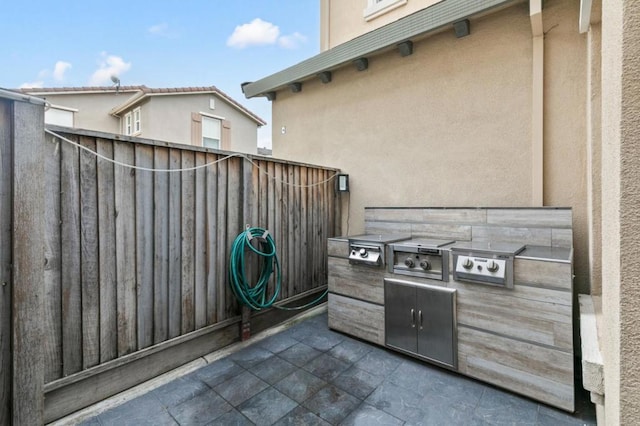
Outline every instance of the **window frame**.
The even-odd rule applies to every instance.
[[[202,147],[205,147],[213,149],[222,149],[222,140],[223,126],[224,118],[217,116],[200,112],[201,120],[201,139],[200,143]],[[205,139],[204,124],[206,119],[213,120],[217,120],[219,124],[218,142],[218,147],[209,147],[204,144]]]
[[[132,120],[132,113],[131,111],[127,113],[126,113],[123,118],[123,134],[127,136],[131,136],[133,127],[132,126],[133,121]]]
[[[142,108],[138,107],[134,109],[133,108],[132,114],[133,112],[132,119],[132,135],[137,135],[141,133],[142,133],[141,124],[141,109]]]
[[[374,19],[382,15],[406,4],[409,0],[368,0],[367,6],[364,10],[363,14],[366,21]]]

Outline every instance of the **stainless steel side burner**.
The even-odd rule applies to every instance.
[[[386,251],[387,244],[412,238],[410,234],[364,234],[355,236],[349,237],[349,260],[350,264],[358,264],[379,267],[385,267]]]
[[[413,239],[396,243],[390,245],[389,254],[388,271],[397,274],[427,278],[443,281],[449,281],[449,251],[441,248],[456,242],[452,240],[426,239]]]
[[[518,243],[492,242],[465,242],[456,244],[451,247],[453,258],[453,279],[457,281],[465,281],[479,284],[492,285],[512,289],[514,285],[514,257],[524,249],[525,245]]]

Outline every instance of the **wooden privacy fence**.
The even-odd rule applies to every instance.
[[[273,235],[283,269],[280,302],[307,302],[325,288],[327,279],[326,238],[336,235],[338,206],[332,178],[337,170],[255,156],[241,156],[189,146],[129,138],[116,139],[108,134],[53,127],[42,141],[42,175],[30,177],[40,183],[44,191],[41,223],[44,252],[41,312],[42,340],[36,350],[41,351],[44,401],[43,420],[50,421],[158,375],[239,339],[240,309],[227,283],[229,251],[234,238],[248,225],[266,228]],[[252,317],[254,328],[264,329],[282,319],[282,314],[270,311]],[[5,389],[12,389],[15,397],[16,381],[10,386],[3,382],[2,407],[11,406]],[[119,162],[149,169],[183,169],[179,172],[159,172],[123,167]],[[4,195],[0,219],[6,223],[7,219]],[[88,149],[83,151],[69,140]],[[99,158],[93,152],[117,163]],[[21,337],[14,334],[14,345]]]

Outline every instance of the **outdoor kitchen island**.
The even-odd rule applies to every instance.
[[[419,243],[416,250],[411,249],[411,239],[387,244],[376,264],[354,261],[353,240],[346,237],[329,239],[328,320],[330,328],[424,360],[571,412],[575,409],[573,314],[573,265],[571,209],[547,208],[367,208],[365,212],[366,235],[371,238],[376,235],[408,234]],[[503,252],[471,251],[480,246],[499,247],[516,247],[511,260]],[[406,323],[408,334],[398,337],[397,321]],[[492,271],[507,270],[506,279],[500,282]],[[454,241],[434,249],[427,243],[444,240]],[[402,298],[395,300],[397,289],[401,289]],[[419,273],[434,268],[435,274]],[[438,260],[446,265],[438,268]]]

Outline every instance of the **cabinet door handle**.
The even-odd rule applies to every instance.
[[[420,325],[419,329],[422,330],[423,328],[423,314],[421,310],[420,309],[418,316],[419,314],[419,325]]]
[[[413,308],[410,310],[411,316],[411,324],[412,328],[415,328],[415,311]]]

